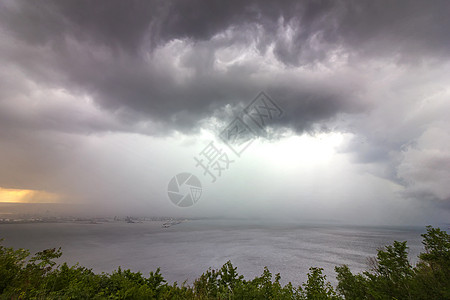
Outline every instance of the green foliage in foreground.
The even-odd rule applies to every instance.
[[[307,282],[295,288],[291,283],[280,285],[280,274],[272,275],[266,267],[262,275],[251,280],[245,280],[243,276],[238,274],[235,267],[229,262],[225,263],[220,270],[208,270],[191,285],[171,285],[166,282],[158,269],[145,277],[139,272],[118,269],[111,274],[95,274],[91,270],[78,265],[69,266],[65,263],[56,267],[54,260],[62,255],[61,249],[48,249],[31,256],[28,250],[8,248],[0,246],[0,299],[318,299],[450,299],[450,235],[437,228],[427,227],[427,233],[422,235],[425,252],[419,255],[420,261],[416,266],[412,266],[408,259],[406,242],[396,242],[378,251],[377,257],[371,259],[371,268],[361,274],[352,274],[347,265],[336,267],[338,284],[336,289],[327,281],[320,268],[310,268]]]

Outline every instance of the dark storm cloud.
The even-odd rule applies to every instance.
[[[53,170],[61,169],[74,152],[61,153],[84,143],[80,137],[111,132],[141,133],[149,135],[167,135],[176,131],[193,133],[215,116],[226,122],[262,90],[268,92],[287,113],[276,125],[299,133],[325,131],[350,132],[356,136],[344,151],[354,153],[354,162],[376,165],[376,175],[403,184],[406,197],[423,198],[447,204],[450,195],[447,172],[427,166],[435,159],[433,150],[450,153],[449,145],[436,145],[427,140],[427,126],[449,129],[443,114],[447,106],[441,103],[426,110],[422,98],[448,85],[446,62],[450,53],[448,1],[121,1],[4,1],[0,2],[0,123],[1,163],[12,169],[18,165],[30,165],[0,175],[0,185],[48,189],[59,192],[64,190],[65,180],[56,180]],[[42,169],[48,168],[44,179],[39,179]]]
[[[424,55],[444,55],[449,50],[446,32],[449,21],[444,15],[447,2],[435,2],[431,5],[420,1],[407,2],[335,1],[280,1],[252,1],[243,3],[239,1],[112,1],[105,2],[71,1],[7,2],[2,4],[0,23],[4,34],[13,36],[10,41],[20,48],[12,47],[2,50],[2,57],[41,84],[62,86],[71,91],[92,94],[95,102],[112,111],[130,110],[133,120],[150,119],[181,131],[191,131],[199,120],[212,115],[214,111],[229,103],[233,105],[251,100],[260,88],[270,92],[294,113],[285,120],[298,131],[309,130],[313,124],[329,119],[341,112],[354,113],[368,108],[353,95],[359,91],[338,87],[324,90],[322,86],[339,79],[331,77],[315,82],[316,88],[299,89],[300,82],[287,78],[288,84],[274,80],[264,81],[251,79],[259,70],[249,69],[228,70],[224,75],[214,71],[215,52],[219,49],[237,43],[248,45],[256,40],[251,36],[258,28],[262,31],[255,42],[258,49],[263,54],[270,43],[274,43],[274,55],[287,66],[304,66],[314,68],[315,64],[326,59],[331,50],[345,49],[357,63],[368,55],[397,55],[409,59],[419,59]],[[177,70],[158,68],[147,61],[154,49],[174,39],[183,39],[193,46],[192,53],[183,57],[181,64],[190,69],[194,74],[181,84],[174,80]],[[230,36],[218,43],[210,39],[229,28],[236,28]],[[239,36],[241,30],[247,31],[245,35]]]

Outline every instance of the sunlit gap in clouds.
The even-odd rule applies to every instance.
[[[269,164],[275,163],[282,167],[287,167],[295,165],[300,162],[303,165],[315,165],[327,163],[337,154],[342,154],[340,150],[352,138],[352,134],[337,132],[320,133],[312,135],[307,133],[299,134],[290,131],[284,133],[276,138],[272,139],[263,137],[255,138],[252,143],[241,157],[250,156],[257,156],[254,158],[259,158]],[[216,135],[213,131],[202,129],[196,140],[198,144],[204,144],[210,141],[223,145],[224,149],[229,150],[224,143]],[[187,142],[189,138],[185,137]]]
[[[255,146],[257,146],[262,155],[269,156],[279,164],[285,166],[292,165],[293,162],[300,162],[304,165],[305,164],[312,165],[326,163],[336,154],[339,147],[344,141],[346,137],[343,133],[334,132],[332,133],[323,133],[315,135],[304,134],[300,135],[292,135],[286,136],[276,141],[269,142],[262,140],[258,141]]]
[[[25,189],[12,189],[4,188],[0,187],[0,203],[61,203],[61,196],[57,194],[51,193],[45,191]]]

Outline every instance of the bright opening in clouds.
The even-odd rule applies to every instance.
[[[416,224],[445,222],[450,216],[450,76],[449,3],[445,1],[283,1],[279,3],[268,1],[100,1],[6,1],[0,4],[0,202],[64,203],[72,211],[98,215],[125,214],[160,216],[255,218],[372,224]],[[240,155],[236,155],[220,137],[220,133],[263,91],[283,110],[282,116],[273,119]],[[170,202],[167,191],[170,178],[182,172],[193,174],[202,182],[202,195],[194,205],[182,208]],[[234,161],[213,181],[194,160],[211,141]]]

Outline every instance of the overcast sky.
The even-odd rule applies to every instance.
[[[310,221],[314,220],[377,224],[420,224],[445,222],[450,219],[450,22],[449,1],[18,1],[2,0],[0,6],[0,188],[37,191],[27,202],[61,202],[81,205],[98,214],[166,215],[196,217],[276,218],[286,220]],[[254,138],[252,144],[238,157],[218,138],[219,134],[263,90],[285,113],[264,128],[271,134]],[[193,173],[202,182],[202,196],[195,205],[184,209],[176,206],[168,199],[167,188],[172,176],[182,172]],[[214,182],[194,160],[211,141],[233,161]]]

